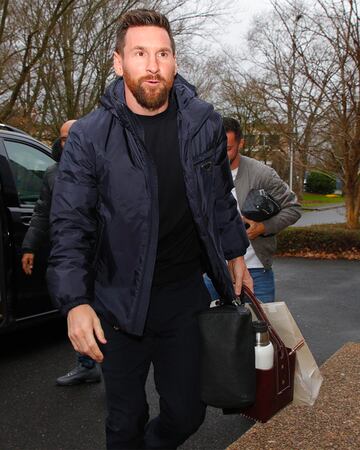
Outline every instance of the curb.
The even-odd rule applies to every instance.
[[[325,211],[334,209],[343,208],[345,207],[345,204],[335,204],[337,205],[323,207],[319,206],[320,207],[302,207],[301,209],[305,211]]]

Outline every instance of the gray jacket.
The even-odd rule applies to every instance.
[[[270,269],[272,265],[273,256],[276,251],[276,238],[274,235],[290,225],[294,224],[301,216],[301,207],[294,192],[291,191],[289,187],[278,175],[274,169],[252,158],[241,156],[237,175],[234,183],[240,211],[250,189],[263,189],[273,197],[277,201],[281,208],[281,210],[278,214],[263,222],[265,226],[265,233],[250,242],[251,243],[257,256],[263,265],[265,269]]]

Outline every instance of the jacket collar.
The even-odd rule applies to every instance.
[[[173,89],[178,109],[183,118],[187,123],[187,127],[190,134],[195,134],[213,111],[212,105],[198,99],[195,87],[186,81],[181,75],[177,74],[174,81]],[[123,79],[119,77],[110,84],[103,95],[100,100],[101,105],[108,110],[119,119],[126,128],[130,128],[129,121],[129,116],[126,112],[127,109],[125,99],[124,83]]]

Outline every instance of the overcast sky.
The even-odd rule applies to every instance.
[[[219,33],[218,39],[224,46],[235,46],[242,42],[245,38],[251,24],[252,19],[255,15],[271,10],[271,5],[269,0],[233,0],[234,7],[230,13],[232,18],[226,26],[223,33]]]

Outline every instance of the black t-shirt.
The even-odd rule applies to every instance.
[[[183,171],[180,159],[180,154],[177,121],[177,112],[175,100],[171,100],[168,109],[156,116],[149,116],[135,115],[144,128],[145,146],[157,169],[159,209],[159,233],[157,253],[153,282],[154,286],[184,279],[200,267],[200,244],[186,195]]]

